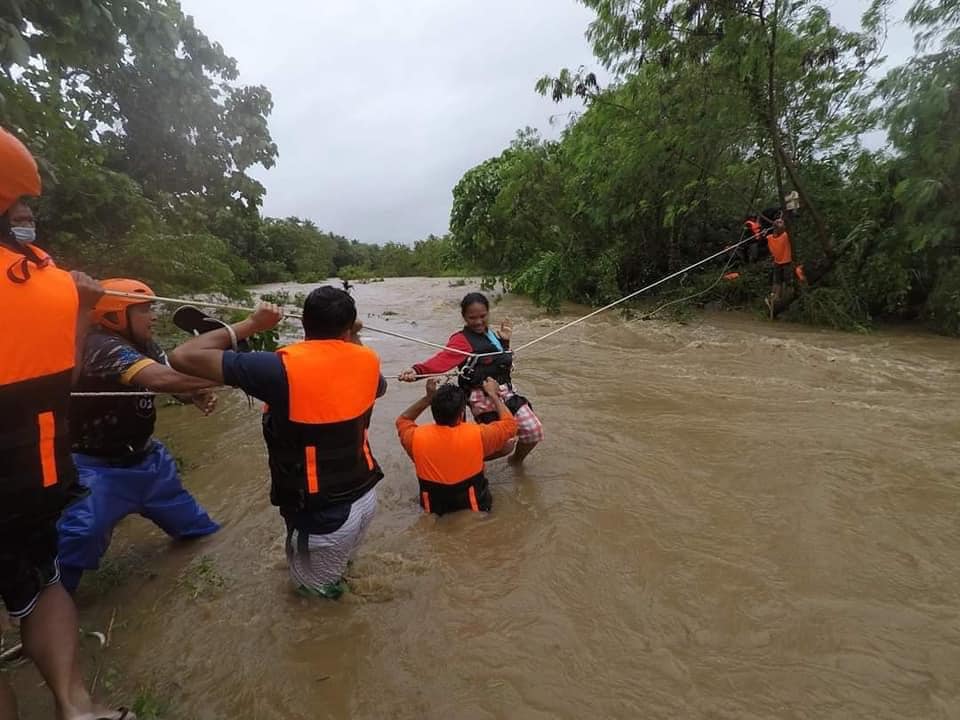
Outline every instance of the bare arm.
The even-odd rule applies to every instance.
[[[90,312],[104,291],[101,285],[84,273],[72,270],[71,275],[77,288],[78,298],[78,310],[75,331],[75,364],[72,375],[72,381],[74,385],[78,380],[82,370],[83,357],[86,337],[90,327],[91,321]]]
[[[438,381],[435,377],[427,380],[426,389],[426,394],[411,405],[402,413],[400,417],[415,421],[431,403],[432,398],[438,385]]]
[[[493,403],[500,419],[513,418],[512,414],[503,401],[499,393],[499,385],[495,379],[491,378],[487,378],[483,384],[483,390]]]
[[[232,339],[228,330],[224,328],[199,335],[187,341],[169,353],[169,359],[171,366],[182,373],[209,380],[216,384],[223,384],[223,375],[222,364],[224,351],[232,347]],[[230,326],[239,341],[259,332],[276,327],[282,319],[282,312],[278,306],[268,303],[260,303],[251,317]]]
[[[150,363],[138,371],[130,378],[129,382],[154,391],[175,394],[190,394],[204,389],[213,387],[217,384],[209,380],[184,374],[160,363]],[[191,401],[192,397],[186,400]]]

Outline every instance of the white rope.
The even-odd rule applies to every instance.
[[[104,295],[135,300],[143,303],[150,302],[158,302],[174,304],[193,305],[208,308],[253,313],[255,308],[196,299],[174,298],[117,291],[106,290]],[[388,330],[364,324],[363,329],[398,338],[469,357],[481,357],[500,354],[495,352],[479,354],[440,344]],[[303,314],[285,311],[283,318],[301,320]]]
[[[642,316],[641,320],[648,320],[668,307],[681,303],[686,302],[703,295],[712,290],[722,281],[736,256],[731,253],[715,281],[708,287],[695,293],[670,301],[664,303]],[[759,233],[752,236],[747,239],[755,239]],[[741,235],[741,239],[746,231],[745,229]]]
[[[515,354],[559,333],[644,293],[664,283],[729,252],[754,239],[752,235],[697,262],[687,266],[619,299],[555,329],[508,352]],[[254,308],[195,299],[173,298],[107,290],[105,295],[147,302],[158,302],[191,305],[209,308],[254,313]],[[499,352],[474,353],[381,328],[364,325],[364,329],[472,358],[478,358],[503,354]],[[283,312],[283,318],[302,319],[302,313]],[[443,377],[449,374],[442,373],[431,375],[418,375],[417,378],[434,377]]]
[[[723,249],[701,260],[671,274],[632,293],[572,321],[514,349],[513,353],[517,353],[550,337],[616,306],[693,269],[739,247],[752,239],[752,237],[740,241]]]
[[[160,393],[152,391],[102,391],[98,392],[72,392],[70,397],[79,398],[114,397],[137,397],[148,396],[153,397],[162,394],[168,394],[175,395],[188,393]],[[460,376],[460,370],[443,373],[423,374],[419,374],[415,376],[417,380],[432,378],[445,378],[447,379]],[[384,379],[396,380],[400,380],[400,375],[385,375]],[[234,390],[238,388],[224,387],[215,389],[219,390]]]
[[[72,392],[70,397],[118,397],[141,396],[156,396],[158,393],[151,391],[104,391],[100,392]]]

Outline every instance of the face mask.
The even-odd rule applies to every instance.
[[[32,243],[35,242],[36,236],[35,227],[21,227],[12,227],[10,231],[14,239],[18,242],[22,244]]]

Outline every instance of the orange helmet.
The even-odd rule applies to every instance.
[[[105,290],[141,295],[145,296],[144,300],[107,295],[102,296],[93,309],[93,322],[115,332],[124,333],[128,328],[127,308],[136,305],[152,302],[151,298],[155,295],[152,289],[144,283],[137,280],[120,278],[104,279],[100,283]]]
[[[4,213],[20,198],[24,196],[39,196],[41,191],[41,183],[36,162],[26,147],[16,137],[0,127],[0,214]]]

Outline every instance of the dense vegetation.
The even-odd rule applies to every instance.
[[[278,154],[266,124],[273,105],[268,89],[239,85],[237,63],[200,31],[173,0],[9,0],[0,4],[0,125],[19,133],[40,161],[45,190],[37,208],[40,244],[55,254],[62,266],[83,268],[98,276],[134,275],[164,290],[217,290],[236,293],[250,283],[292,280],[309,281],[343,273],[364,274],[440,273],[445,265],[455,265],[450,239],[430,237],[411,248],[402,245],[372,246],[319,230],[313,223],[296,218],[264,219],[260,211],[265,188],[247,173],[253,165],[272,166]]]
[[[915,57],[874,84],[891,0],[875,0],[855,32],[836,27],[825,6],[812,0],[580,0],[597,14],[586,33],[611,80],[603,83],[583,68],[540,79],[536,90],[557,99],[579,97],[585,105],[555,142],[526,129],[501,154],[468,171],[454,189],[449,235],[428,237],[412,246],[363,244],[320,229],[308,220],[263,218],[264,187],[248,174],[255,164],[270,168],[278,154],[266,124],[273,104],[267,88],[240,85],[236,62],[196,27],[175,0],[10,0],[0,4],[0,123],[23,137],[40,160],[45,190],[38,207],[40,240],[64,264],[101,276],[134,274],[165,290],[240,292],[249,283],[323,278],[458,273],[471,269],[501,277],[548,307],[565,300],[609,301],[736,241],[748,210],[774,207],[790,191],[800,197],[800,210],[789,222],[796,253],[811,282],[795,299],[787,315],[844,327],[866,327],[873,319],[923,320],[942,332],[960,334],[960,0],[915,0],[906,19],[916,33]],[[739,281],[717,283],[717,266],[666,290],[675,297],[703,289],[697,298],[755,306],[769,287],[763,264],[742,265]],[[890,143],[881,151],[865,149],[860,140],[872,131],[884,132]]]
[[[806,0],[581,0],[598,14],[586,33],[612,80],[604,87],[584,68],[541,79],[536,89],[557,99],[577,95],[586,103],[584,112],[570,121],[559,141],[545,141],[527,129],[501,154],[468,171],[455,188],[450,230],[461,252],[489,273],[505,275],[541,303],[554,306],[565,298],[596,302],[611,300],[738,240],[746,212],[780,205],[779,199],[796,190],[802,205],[790,224],[796,257],[806,265],[811,283],[787,312],[799,318],[846,327],[865,327],[873,318],[924,319],[943,332],[960,333],[960,82],[960,4],[955,0],[917,0],[906,18],[917,34],[916,56],[873,86],[870,73],[880,64],[889,1],[875,0],[855,33],[836,27],[824,5]],[[716,283],[719,266],[692,283],[714,289],[698,297],[756,303],[769,288],[765,267],[745,266],[737,283]],[[869,151],[860,144],[864,133],[884,129],[891,144],[883,151]]]

